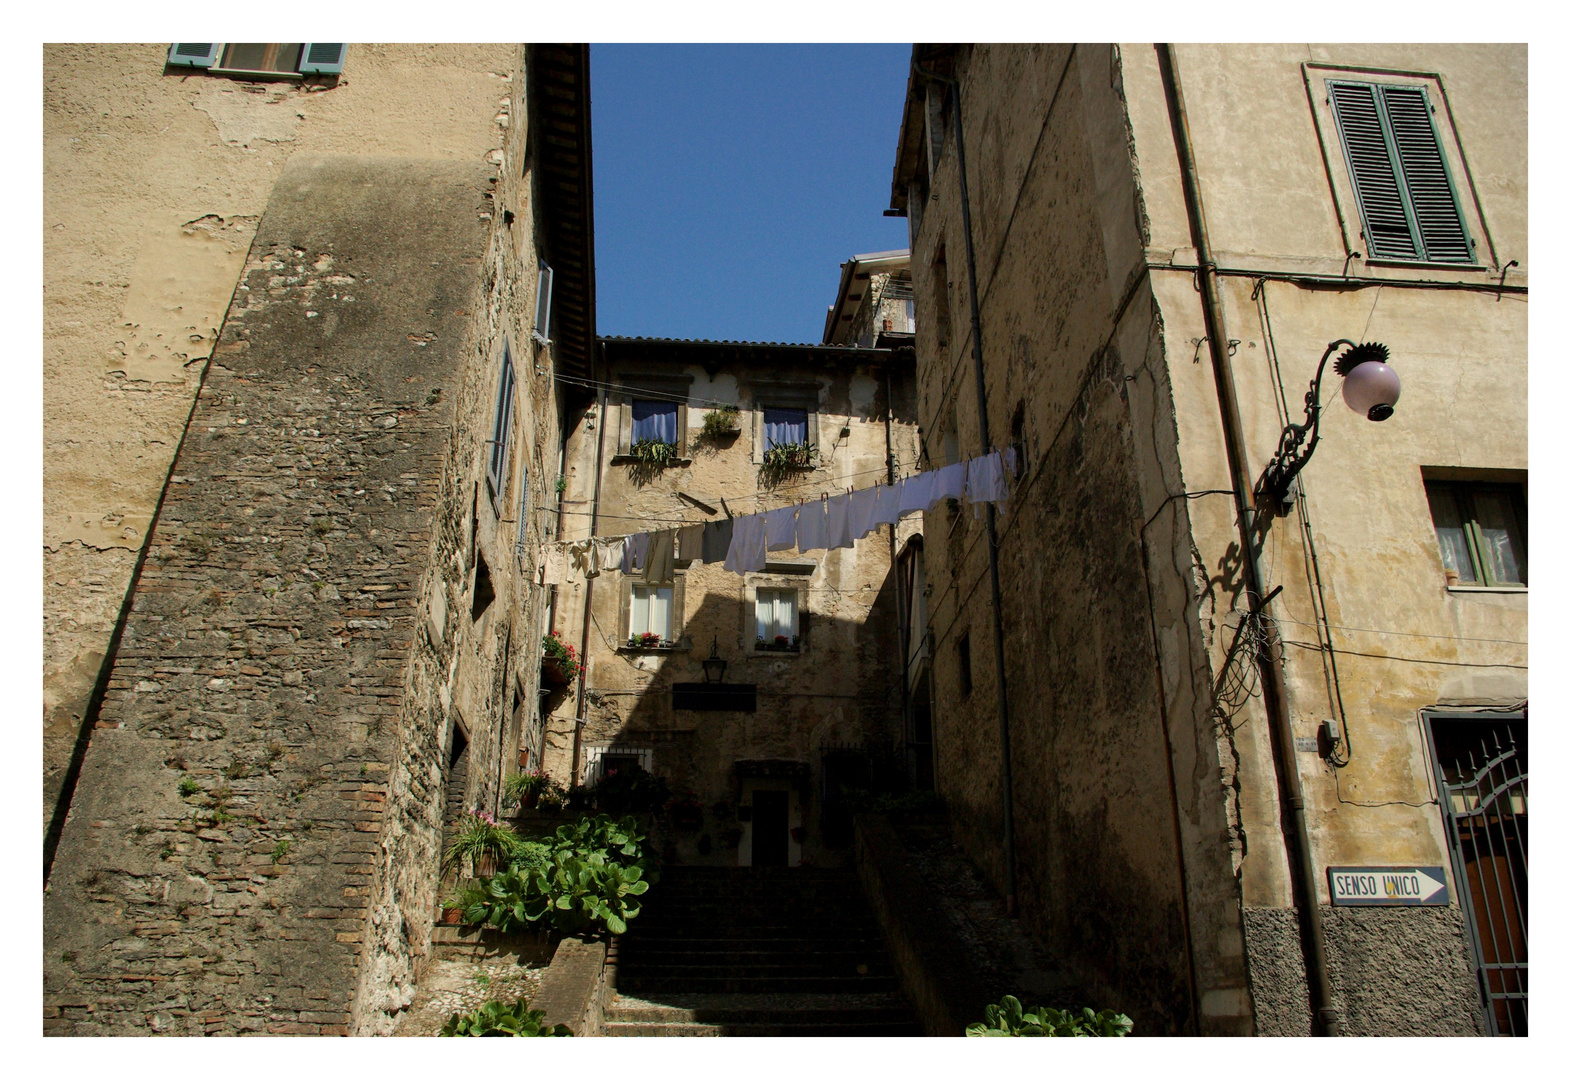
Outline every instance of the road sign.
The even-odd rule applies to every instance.
[[[1428,867],[1329,867],[1327,871],[1332,904],[1342,906],[1447,905],[1450,900],[1444,872],[1440,866]]]

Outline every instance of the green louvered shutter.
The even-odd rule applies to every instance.
[[[1473,262],[1470,239],[1458,208],[1454,190],[1432,120],[1431,110],[1424,88],[1417,86],[1381,86],[1380,90],[1425,258],[1430,261]]]
[[[343,72],[344,58],[347,46],[341,43],[303,43],[299,71],[303,74],[334,74]]]
[[[1427,95],[1422,87],[1330,82],[1328,89],[1358,203],[1369,257],[1407,260],[1472,263],[1471,245],[1430,115]]]
[[[220,43],[175,43],[170,46],[167,63],[172,66],[181,66],[201,68],[209,68],[215,64]]]

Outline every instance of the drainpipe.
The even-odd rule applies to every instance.
[[[1190,130],[1171,44],[1156,45],[1183,181],[1185,200],[1198,259],[1204,318],[1218,395],[1235,500],[1241,550],[1248,553],[1244,563],[1251,614],[1269,624],[1268,602],[1256,544],[1257,518],[1229,354],[1227,334],[1197,176]],[[1268,641],[1262,645],[1256,659],[1264,674],[1264,701],[1271,730],[1274,756],[1291,831],[1288,841],[1310,993],[1315,1014],[1315,1034],[1337,1037],[1340,1026],[1329,981],[1323,926],[1317,898],[1316,880],[1286,689],[1285,670],[1280,652]]]
[[[993,620],[993,635],[1001,764],[1000,777],[1005,879],[1006,912],[1013,917],[1017,911],[1016,854],[1014,827],[1012,767],[1010,743],[1010,723],[1004,657],[1004,644],[997,548],[996,510],[992,502],[986,505],[986,524]],[[965,159],[960,96],[957,79],[937,75],[917,65],[916,70],[927,78],[947,85],[951,104],[970,297],[972,354],[975,377],[980,439],[984,456],[991,452],[986,386],[983,365],[978,291]]]
[[[586,581],[583,623],[580,650],[581,669],[579,675],[573,741],[571,781],[576,784],[580,764],[582,732],[586,722],[586,685],[589,672],[589,647],[592,612],[591,608],[595,579],[589,577]],[[589,536],[598,536],[598,516],[604,455],[604,441],[607,423],[606,415],[607,395],[603,387],[599,395],[597,452],[594,488]]]
[[[897,636],[900,653],[899,673],[901,718],[901,735],[904,745],[908,780],[913,778],[913,760],[911,751],[910,702],[907,673],[908,667],[908,616],[902,578],[898,562],[897,525],[890,524],[889,532],[890,571],[894,579],[897,623]],[[886,387],[886,405],[884,425],[886,441],[886,479],[891,486],[895,481],[895,460],[892,442],[892,419],[893,399],[890,366],[886,365],[884,370]]]

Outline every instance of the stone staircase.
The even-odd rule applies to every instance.
[[[853,872],[812,868],[729,868],[664,866],[659,882],[648,892],[644,909],[617,942],[616,995],[605,1013],[607,1035],[732,1036],[922,1035],[917,1019],[900,993],[896,975]]]

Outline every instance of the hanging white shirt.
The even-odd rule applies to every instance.
[[[797,523],[797,546],[799,551],[823,550],[828,546],[827,522],[824,499],[814,499],[802,505],[798,510]]]
[[[731,544],[724,564],[725,568],[735,573],[744,573],[762,570],[766,562],[767,548],[764,516],[756,514],[735,518]]]
[[[851,533],[849,516],[850,502],[849,496],[843,494],[830,497],[827,501],[827,526],[826,549],[834,549],[852,547],[855,541]]]
[[[767,550],[772,551],[784,550],[796,546],[796,519],[797,509],[793,504],[768,511],[764,514],[767,542]]]
[[[892,484],[879,486],[874,489],[877,494],[877,500],[872,519],[872,527],[897,524],[900,515],[901,485],[898,481]]]
[[[872,519],[877,500],[877,488],[865,488],[850,494],[849,499],[849,509],[848,513],[850,533],[853,540],[861,539],[874,528]]]
[[[929,507],[946,498],[960,499],[964,496],[967,471],[967,462],[958,462],[939,469],[934,475],[932,497]]]
[[[998,450],[987,455],[971,460],[968,464],[965,498],[971,503],[1001,502],[1008,499],[1002,456]]]
[[[932,492],[936,473],[932,471],[923,471],[915,474],[900,482],[900,494],[898,505],[900,515],[912,512],[925,512],[935,502]]]

